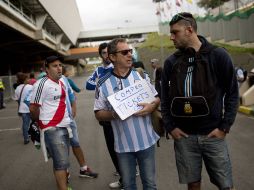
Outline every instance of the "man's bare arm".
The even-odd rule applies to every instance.
[[[40,107],[37,105],[35,105],[31,104],[30,107],[30,115],[33,121],[35,121],[39,120],[40,111]]]

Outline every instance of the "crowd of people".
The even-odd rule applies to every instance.
[[[107,148],[119,180],[108,184],[110,188],[129,190],[137,190],[136,176],[140,175],[144,190],[157,190],[155,156],[155,145],[161,136],[154,130],[152,114],[156,111],[161,113],[165,133],[171,135],[174,141],[176,164],[180,184],[186,184],[189,190],[201,190],[201,174],[203,161],[211,181],[219,190],[229,190],[234,188],[232,177],[232,167],[228,152],[226,138],[235,119],[239,101],[237,77],[231,58],[224,48],[216,47],[211,44],[203,37],[197,34],[197,24],[193,16],[189,13],[177,13],[170,22],[170,37],[177,51],[166,59],[162,69],[158,59],[151,59],[150,64],[153,69],[152,80],[148,75],[142,62],[133,59],[132,50],[125,39],[121,38],[114,39],[107,43],[100,44],[98,52],[102,60],[102,66],[97,67],[85,83],[86,90],[94,90],[95,96],[93,112],[103,130]],[[59,57],[54,55],[46,58],[45,63],[45,70],[42,70],[37,80],[32,73],[29,78],[25,73],[17,73],[17,82],[14,86],[15,90],[15,99],[18,103],[18,112],[22,119],[22,125],[24,144],[28,144],[30,140],[28,131],[31,121],[36,122],[40,131],[40,141],[45,160],[48,161],[48,153],[53,161],[53,170],[58,190],[70,190],[71,188],[68,184],[70,162],[69,157],[69,148],[71,147],[80,167],[79,177],[97,178],[98,174],[94,172],[89,168],[82,149],[79,142],[77,125],[75,121],[76,109],[76,97],[74,91],[78,94],[81,90],[69,77],[69,68],[63,66],[63,60]],[[154,97],[152,102],[138,102],[137,105],[140,109],[123,121],[109,101],[108,97],[143,80],[145,81],[152,91]],[[0,79],[0,100],[4,89],[2,81]],[[4,107],[2,101],[0,101],[0,110]]]

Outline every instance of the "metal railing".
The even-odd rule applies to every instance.
[[[2,2],[3,2],[9,7],[20,15],[24,18],[31,23],[35,25],[36,23],[35,18],[34,20],[34,16],[31,11],[30,12],[28,8],[25,9],[28,10],[30,13],[30,15],[26,15],[28,14],[24,13],[23,9],[23,5],[21,3],[20,7],[18,7],[13,4],[8,0],[0,0]]]

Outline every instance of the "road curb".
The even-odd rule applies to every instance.
[[[245,114],[254,116],[254,109],[250,107],[242,106],[240,106],[238,110],[240,112]]]

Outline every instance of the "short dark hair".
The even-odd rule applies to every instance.
[[[197,31],[197,24],[195,19],[191,13],[185,12],[180,12],[182,13],[177,13],[177,14],[173,16],[169,24],[171,26],[179,22],[181,22],[181,24],[188,26],[190,25],[194,30],[196,33]]]
[[[63,62],[63,57],[53,55],[48,57],[45,59],[45,67],[49,67],[49,64],[57,60],[60,60],[58,61]]]
[[[25,73],[19,72],[17,75],[17,82],[20,84],[24,84],[26,80],[28,77]]]
[[[108,54],[115,54],[113,53],[117,52],[117,44],[120,43],[127,43],[126,39],[122,38],[116,38],[114,39],[108,43]]]
[[[106,43],[101,43],[99,46],[98,50],[100,57],[102,53],[102,50],[108,47],[108,43],[104,42]]]
[[[33,72],[31,72],[29,76],[30,78],[34,78],[35,76]]]

